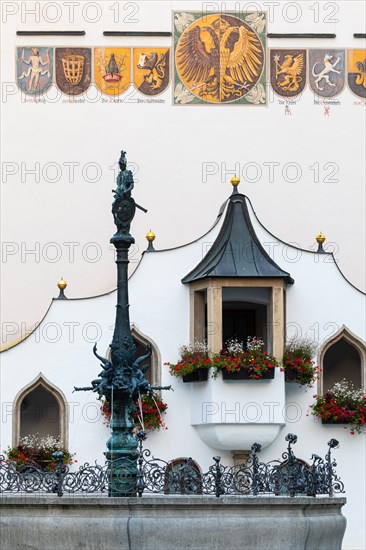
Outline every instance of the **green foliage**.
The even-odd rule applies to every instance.
[[[169,367],[170,373],[171,375],[179,378],[192,373],[200,369],[207,369],[212,366],[212,362],[209,357],[208,350],[206,343],[197,341],[192,344],[181,346],[180,351],[180,360],[176,363],[173,364],[168,362],[163,364]]]
[[[18,446],[12,448],[8,447],[7,451],[4,452],[8,460],[14,462],[19,471],[28,466],[32,466],[48,471],[54,471],[56,463],[51,455],[57,451],[64,451],[63,464],[68,465],[78,461],[74,459],[75,453],[73,455],[63,447],[59,439],[49,435],[42,437],[37,434],[27,436],[20,438]]]
[[[320,369],[312,360],[313,355],[316,353],[317,347],[316,343],[311,338],[307,337],[299,338],[295,337],[286,342],[285,351],[283,357],[281,370],[287,372],[291,371],[295,374],[297,382],[301,385],[307,385],[311,388],[313,383],[319,375]]]
[[[366,430],[364,428],[366,420],[366,393],[361,389],[357,389],[351,382],[344,380],[335,384],[332,389],[326,392],[324,396],[315,395],[316,403],[310,406],[313,415],[318,417],[326,422],[345,423],[350,424],[350,432],[352,435],[356,432],[360,434]]]
[[[167,428],[163,420],[163,415],[169,406],[161,399],[160,399],[157,393],[153,392],[141,396],[141,404],[138,399],[133,409],[132,419],[135,424],[135,428],[137,431],[143,429],[146,431],[157,431],[163,428],[167,429]],[[110,425],[111,417],[110,405],[108,401],[104,400],[101,407],[102,415],[104,418],[104,423],[107,427]]]
[[[226,348],[218,354],[214,355],[212,360],[214,368],[213,378],[217,378],[219,372],[225,370],[228,372],[237,372],[241,369],[247,369],[249,374],[249,378],[256,379],[260,379],[272,369],[277,367],[278,363],[275,358],[264,350],[264,343],[261,338],[253,337],[248,337],[245,351],[244,348],[244,343],[236,339],[231,339],[226,342]]]

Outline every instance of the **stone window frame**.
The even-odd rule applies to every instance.
[[[342,325],[339,330],[328,339],[324,341],[318,352],[317,363],[322,371],[318,380],[317,389],[318,395],[323,395],[324,390],[323,377],[323,372],[324,358],[327,351],[335,344],[341,340],[344,339],[352,346],[356,349],[360,356],[361,362],[361,388],[365,389],[366,375],[366,343],[359,337],[352,332],[346,325]]]
[[[272,332],[271,336],[272,342],[272,353],[277,360],[281,362],[284,350],[286,318],[286,282],[281,278],[255,278],[210,277],[190,283],[190,342],[203,341],[202,327],[204,302],[203,292],[207,291],[207,323],[216,329],[209,332],[207,340],[208,347],[212,353],[219,353],[222,347],[222,288],[269,288],[271,293],[269,318],[266,323],[271,323]]]
[[[131,326],[131,332],[132,338],[140,344],[145,345],[150,344],[152,348],[151,363],[151,374],[150,378],[152,386],[161,386],[162,378],[162,371],[161,367],[162,363],[161,356],[159,349],[157,345],[153,339],[142,332],[136,325],[132,323]]]
[[[60,429],[60,441],[64,448],[68,448],[69,437],[68,404],[65,396],[61,389],[51,382],[40,372],[33,380],[19,391],[15,397],[13,405],[12,442],[12,446],[15,447],[19,444],[21,420],[21,405],[25,397],[38,387],[41,386],[54,397],[59,407]]]
[[[150,344],[152,348],[151,363],[151,374],[150,378],[152,386],[161,386],[162,377],[161,364],[162,366],[161,355],[159,349],[157,345],[153,339],[145,334],[133,323],[131,323],[131,332],[132,338],[142,345]],[[111,360],[111,354],[109,346],[105,357],[109,360]]]

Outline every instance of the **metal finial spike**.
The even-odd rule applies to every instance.
[[[61,300],[67,299],[67,298],[64,293],[65,288],[66,290],[67,285],[67,281],[63,279],[63,277],[61,277],[61,279],[58,281],[57,286],[59,289],[60,290],[58,298],[56,299]]]
[[[155,233],[151,231],[151,228],[150,231],[146,234],[146,238],[149,244],[148,245],[147,251],[150,252],[154,252],[155,250],[155,249],[153,245],[153,241],[154,241],[156,237]]]
[[[318,244],[318,248],[317,252],[320,253],[326,253],[326,252],[323,247],[323,243],[324,243],[326,239],[325,235],[321,232],[316,235],[316,240]]]
[[[238,193],[238,192],[237,188],[240,183],[240,178],[235,175],[233,178],[231,178],[230,182],[233,187],[233,191],[232,194],[234,194]]]

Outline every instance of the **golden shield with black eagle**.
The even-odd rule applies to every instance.
[[[260,84],[265,94],[265,49],[264,45],[265,37],[265,14],[255,14],[255,19],[251,13],[243,14],[243,18],[229,14],[210,14],[198,18],[193,11],[188,18],[183,18],[184,13],[175,15],[175,93],[176,103],[180,103],[177,99],[178,93],[182,91],[194,97],[186,102],[199,103],[205,102],[216,103],[239,102],[244,103],[260,103],[249,99],[242,101],[247,96],[251,97],[253,93],[259,91],[256,87]]]

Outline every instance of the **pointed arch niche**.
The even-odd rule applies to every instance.
[[[18,446],[20,437],[22,437],[30,434],[39,433],[41,437],[49,434],[55,437],[59,437],[64,447],[68,448],[68,408],[66,399],[62,391],[45,378],[41,372],[37,377],[19,392],[15,398],[14,402],[13,429],[13,446]]]
[[[364,388],[366,379],[366,347],[364,342],[343,325],[338,332],[324,343],[319,352],[318,363],[322,370],[321,376],[318,383],[318,394],[322,395],[330,389],[335,383],[340,381],[344,378],[352,383],[359,388]]]
[[[150,358],[143,363],[149,366],[145,376],[145,377],[152,386],[161,386],[161,356],[158,348],[155,342],[149,337],[140,331],[137,326],[132,323],[131,326],[131,334],[136,346],[135,358],[145,354],[147,344],[150,344],[152,349],[152,354]],[[109,347],[106,355],[107,359],[111,360],[111,354]]]
[[[146,363],[149,367],[145,376],[149,382],[153,386],[161,386],[161,358],[160,353],[156,344],[153,340],[141,332],[136,325],[132,324],[131,327],[131,334],[137,348],[136,357],[143,355],[145,352],[146,345],[150,344],[152,348],[152,354],[150,358]]]

